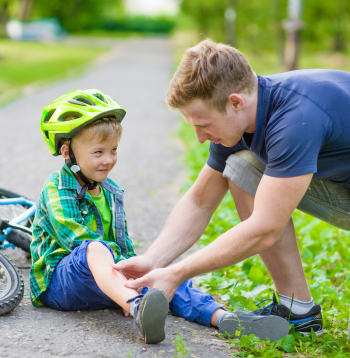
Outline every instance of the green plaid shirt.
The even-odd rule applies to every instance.
[[[30,275],[31,299],[34,306],[43,305],[38,296],[49,286],[55,268],[62,259],[71,252],[85,240],[96,240],[105,241],[114,253],[114,261],[117,262],[135,255],[133,243],[128,234],[123,205],[123,189],[109,179],[100,183],[103,189],[111,211],[111,224],[108,236],[108,241],[104,240],[104,233],[101,215],[90,195],[86,192],[82,203],[77,200],[81,187],[68,167],[65,164],[61,170],[52,174],[46,182],[40,196],[33,224],[33,240],[31,244],[32,264]]]

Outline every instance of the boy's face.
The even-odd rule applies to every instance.
[[[106,179],[109,173],[113,168],[117,161],[117,156],[118,138],[114,136],[102,142],[97,138],[90,139],[89,141],[85,141],[84,136],[77,138],[73,138],[71,145],[76,158],[77,162],[80,167],[83,174],[92,181],[100,182]]]

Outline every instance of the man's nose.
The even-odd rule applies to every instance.
[[[202,144],[208,139],[207,136],[206,132],[205,134],[201,129],[197,128],[195,128],[195,132],[198,142]]]

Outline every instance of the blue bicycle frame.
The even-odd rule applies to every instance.
[[[11,219],[8,224],[15,225],[19,225],[27,220],[35,214],[37,207],[37,203],[23,197],[15,197],[17,198],[0,199],[0,205],[13,205],[17,204],[28,205],[28,209],[16,217]],[[4,243],[8,234],[14,229],[8,226],[0,235],[0,245],[1,249],[5,249],[8,247],[12,247],[14,250],[15,246],[9,242]],[[1,246],[2,242],[4,244]]]

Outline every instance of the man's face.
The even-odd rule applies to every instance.
[[[117,156],[118,138],[114,136],[102,142],[97,138],[94,138],[88,141],[84,141],[84,136],[77,138],[73,138],[72,143],[72,148],[82,172],[86,177],[92,181],[100,182],[106,179],[109,173],[113,168],[117,161]]]
[[[203,143],[207,140],[214,142],[216,144],[221,144],[227,147],[230,147],[238,143],[238,142],[242,137],[246,129],[245,124],[231,105],[228,105],[226,113],[222,113],[214,109],[208,108],[203,100],[199,99],[195,99],[187,105],[180,108],[179,109],[188,124],[193,126],[195,131],[196,136],[199,143]]]

